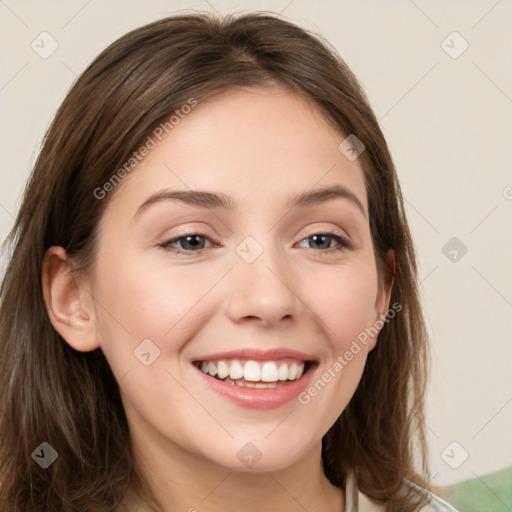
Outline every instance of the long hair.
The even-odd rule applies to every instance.
[[[394,249],[396,261],[391,301],[400,305],[402,310],[381,329],[376,348],[369,354],[362,379],[350,403],[322,440],[323,471],[334,485],[343,488],[349,469],[355,472],[361,491],[386,505],[386,511],[415,511],[422,497],[402,493],[407,480],[427,487],[427,452],[424,428],[424,400],[427,364],[427,334],[421,310],[414,251],[397,176],[386,141],[359,82],[335,50],[320,37],[266,12],[219,18],[203,13],[167,17],[127,33],[104,50],[74,83],[51,124],[25,190],[20,210],[4,246],[9,248],[9,261],[0,292],[0,509],[7,511],[110,511],[119,508],[130,491],[152,503],[148,487],[133,461],[128,427],[116,380],[100,348],[87,353],[74,351],[52,327],[43,299],[41,279],[43,257],[50,246],[61,245],[76,264],[76,274],[88,274],[95,262],[99,221],[114,191],[99,200],[97,192],[133,155],[162,120],[194,99],[197,103],[237,87],[283,85],[313,102],[344,138],[354,133],[366,148],[359,158],[365,178],[374,251],[380,278],[389,278],[384,260],[388,249]],[[49,468],[41,468],[33,455],[43,442],[55,448],[59,456]]]

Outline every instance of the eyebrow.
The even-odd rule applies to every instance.
[[[185,204],[211,209],[222,209],[233,210],[237,208],[237,204],[231,197],[221,193],[193,190],[175,190],[165,189],[157,192],[144,201],[136,212],[135,217],[152,205],[164,201],[176,200]],[[335,198],[343,198],[348,200],[360,210],[364,217],[366,217],[366,212],[364,207],[360,201],[354,193],[344,186],[339,184],[323,188],[304,192],[290,199],[287,205],[289,208],[313,206]]]
[[[346,187],[338,184],[324,188],[305,192],[291,199],[289,206],[292,207],[304,207],[319,204],[330,199],[341,198],[347,199],[349,201],[358,208],[365,218],[366,216],[366,212],[364,207],[356,195]]]

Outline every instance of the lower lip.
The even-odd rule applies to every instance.
[[[279,408],[297,397],[308,385],[316,368],[313,364],[306,373],[300,378],[288,384],[275,388],[252,388],[239,386],[224,382],[207,375],[200,369],[193,365],[206,385],[215,392],[227,398],[236,404],[245,408],[262,410]]]

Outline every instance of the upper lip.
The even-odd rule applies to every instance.
[[[267,350],[248,348],[214,353],[194,358],[192,362],[203,362],[219,360],[243,359],[244,360],[269,361],[289,358],[304,361],[317,362],[316,358],[310,354],[287,348],[278,348]]]

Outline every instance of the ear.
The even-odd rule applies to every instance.
[[[386,267],[384,275],[379,280],[379,287],[375,304],[375,314],[373,328],[379,332],[385,324],[385,320],[390,306],[390,300],[394,282],[394,276],[396,271],[395,252],[391,249],[387,252],[385,261]],[[377,341],[378,333],[372,336],[368,344],[369,350],[372,350],[375,346]]]
[[[45,255],[42,268],[42,285],[45,304],[51,323],[57,331],[70,346],[76,350],[84,352],[94,350],[100,346],[95,327],[93,301],[91,294],[70,272],[67,253],[63,247],[54,246],[49,248]]]

